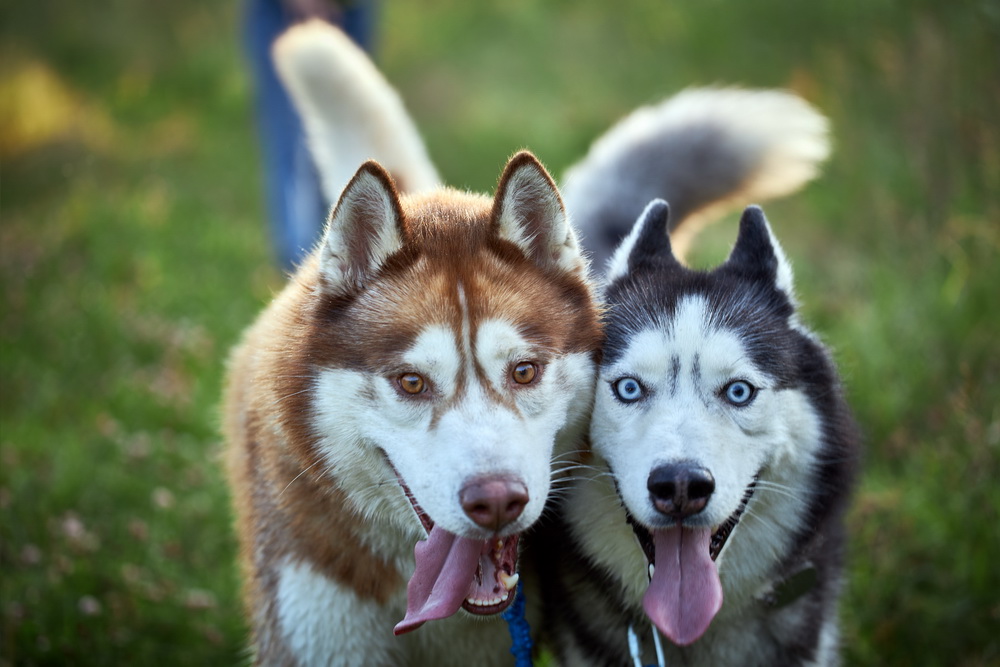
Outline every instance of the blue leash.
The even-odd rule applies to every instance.
[[[525,616],[525,609],[526,603],[523,591],[523,582],[518,581],[516,596],[511,606],[501,614],[501,618],[507,622],[512,644],[510,652],[515,658],[515,667],[533,667],[532,651],[533,647],[530,632],[530,628]]]

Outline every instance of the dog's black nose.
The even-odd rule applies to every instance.
[[[529,499],[527,488],[521,480],[502,476],[478,477],[469,481],[460,489],[459,498],[463,510],[477,525],[496,531],[513,522],[520,516]]]
[[[715,489],[715,480],[710,470],[693,462],[683,461],[657,467],[649,475],[647,485],[652,503],[657,511],[680,520],[703,511]]]

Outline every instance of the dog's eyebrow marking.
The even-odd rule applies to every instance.
[[[670,395],[675,396],[677,392],[680,372],[681,368],[680,356],[677,353],[671,356],[671,366],[669,374],[670,390]]]
[[[702,375],[700,353],[695,353],[692,361],[691,376],[695,394],[700,397],[703,404],[707,407],[710,405],[710,398],[702,385]]]
[[[469,321],[467,297],[461,280],[458,280],[455,285],[456,293],[456,298],[459,306],[461,317],[461,335],[463,343],[468,344],[468,335]]]
[[[457,299],[461,316],[460,338],[459,345],[460,353],[463,359],[462,370],[461,377],[471,377],[475,374],[474,361],[474,353],[472,342],[471,323],[467,297],[464,286],[460,279],[456,284]]]

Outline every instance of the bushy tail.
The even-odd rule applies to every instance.
[[[280,76],[302,118],[327,200],[337,202],[341,192],[360,165],[367,159],[376,159],[392,174],[401,192],[416,192],[437,187],[439,178],[416,128],[399,96],[376,68],[367,55],[342,32],[327,22],[313,20],[291,28],[280,37],[273,48],[273,57]]]
[[[726,209],[789,194],[817,175],[819,165],[829,154],[827,120],[802,99],[790,93],[771,90],[711,89],[689,89],[661,103],[636,110],[595,141],[586,157],[568,170],[561,189],[565,203],[596,268],[603,267],[620,240],[626,235],[645,206],[654,198],[663,198],[671,205],[671,245],[681,255],[699,228]]]

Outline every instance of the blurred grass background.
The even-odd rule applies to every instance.
[[[845,662],[852,665],[1000,665],[1000,309],[1000,7],[995,0],[819,0],[807,4],[779,0],[471,2],[384,2],[376,61],[406,99],[446,180],[455,186],[490,191],[507,155],[528,146],[557,174],[579,157],[596,135],[628,110],[694,84],[790,87],[820,108],[832,121],[836,150],[821,179],[799,194],[766,209],[795,266],[806,317],[834,348],[867,441],[865,472],[852,512],[850,578],[843,605]],[[0,248],[2,364],[0,368],[0,664],[232,664],[242,661],[244,637],[227,500],[218,465],[217,405],[226,350],[282,282],[267,242],[253,111],[238,30],[238,3],[34,0],[0,5]],[[735,234],[735,215],[705,236],[697,261],[719,260]]]

